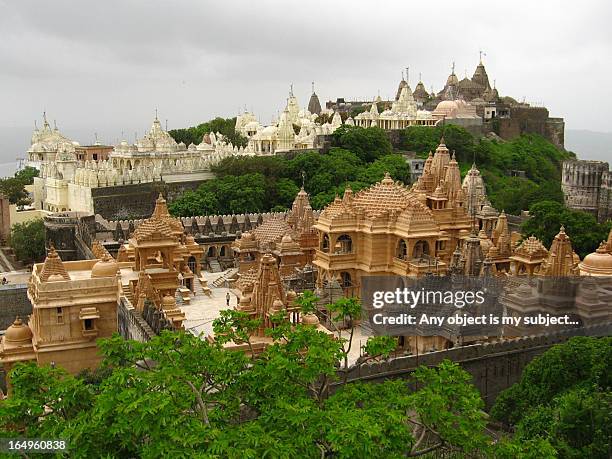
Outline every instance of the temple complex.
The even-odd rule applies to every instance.
[[[286,218],[279,216],[266,221],[252,231],[244,233],[231,245],[239,268],[239,275],[251,279],[256,272],[263,256],[271,255],[276,259],[281,277],[286,280],[294,278],[298,275],[300,269],[312,264],[315,250],[318,244],[317,234],[313,227],[314,223],[314,217],[307,193],[302,188],[297,195]]]
[[[326,103],[326,109],[347,114],[347,125],[351,122],[363,127],[377,126],[388,130],[401,129],[413,125],[433,126],[444,121],[464,127],[476,135],[484,135],[494,133],[504,139],[511,139],[523,133],[535,133],[544,137],[561,149],[564,144],[564,119],[550,117],[549,112],[545,107],[533,106],[524,101],[520,102],[511,97],[500,95],[494,80],[492,85],[483,62],[481,52],[479,61],[471,78],[466,75],[463,79],[459,79],[455,71],[455,63],[442,89],[437,92],[432,88],[428,92],[420,74],[419,81],[412,93],[408,79],[408,72],[403,73],[394,100],[383,101],[379,96],[372,102],[367,100],[351,101],[341,98]]]
[[[295,291],[286,289],[285,284],[281,276],[276,259],[270,254],[265,254],[261,258],[254,276],[248,280],[243,280],[241,284],[241,295],[236,310],[243,313],[247,314],[250,319],[260,319],[260,326],[250,335],[250,344],[230,342],[225,346],[232,349],[242,349],[248,352],[259,353],[263,351],[265,347],[272,343],[273,339],[264,332],[268,328],[273,328],[272,316],[282,313],[293,324],[299,323],[314,327],[323,332],[329,333],[327,329],[321,325],[316,314],[312,313],[300,314],[300,308],[295,301],[297,296]],[[214,335],[210,335],[209,339],[214,341]]]
[[[42,129],[35,127],[26,164],[40,169],[40,175],[34,179],[34,195],[33,204],[36,208],[52,212],[71,211],[95,213],[94,197],[100,193],[100,189],[157,182],[171,183],[196,182],[211,178],[210,166],[229,156],[250,154],[242,148],[235,147],[219,134],[208,133],[199,145],[192,144],[188,146],[177,142],[161,127],[161,123],[156,115],[148,133],[131,145],[124,139],[110,151],[106,150],[95,153],[80,152],[80,146],[63,135],[56,128],[51,130],[45,116]]]
[[[348,187],[342,198],[338,197],[322,211],[315,227],[319,234],[319,245],[316,251],[314,263],[318,270],[318,286],[331,279],[337,279],[349,295],[358,294],[361,276],[373,274],[419,276],[428,273],[443,273],[447,270],[451,255],[469,233],[471,226],[457,162],[442,141],[435,153],[428,158],[422,177],[410,188],[394,180],[387,174],[383,180],[369,188],[355,193]]]
[[[301,109],[297,98],[293,92],[293,86],[290,90],[286,105],[279,117],[269,125],[265,126],[258,122],[253,114],[246,112],[238,115],[236,121],[236,130],[248,139],[248,144],[245,150],[248,154],[265,155],[273,155],[277,153],[295,150],[313,149],[317,147],[317,137],[331,134],[343,123],[339,113],[329,112],[330,121],[321,123],[317,121],[322,112],[318,97],[314,91],[314,84],[307,110]]]

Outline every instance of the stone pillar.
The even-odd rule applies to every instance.
[[[11,223],[10,220],[10,206],[8,197],[0,193],[0,241],[7,241],[10,234]]]

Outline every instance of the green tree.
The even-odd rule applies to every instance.
[[[411,381],[392,380],[377,384],[362,383],[340,384],[330,391],[330,385],[340,383],[337,364],[344,356],[342,341],[312,327],[291,324],[279,316],[271,317],[276,327],[267,331],[274,341],[260,354],[228,350],[222,345],[229,340],[250,346],[251,332],[260,326],[259,321],[237,311],[226,311],[213,324],[217,338],[214,342],[183,332],[164,332],[147,343],[127,341],[117,336],[99,342],[104,357],[103,370],[95,375],[71,376],[59,368],[39,367],[34,363],[17,365],[10,373],[14,394],[0,404],[0,435],[66,439],[70,447],[70,457],[195,457],[257,458],[263,457],[312,458],[326,457],[353,458],[419,456],[432,451],[484,452],[492,447],[485,433],[486,416],[482,411],[483,403],[468,374],[455,364],[445,361],[435,368],[418,368]],[[359,308],[358,301],[348,299],[330,309],[341,315],[356,315]],[[382,339],[369,346],[383,353],[389,346]],[[301,303],[312,303],[314,297],[306,295]]]
[[[30,166],[26,166],[26,167],[18,171],[14,174],[15,178],[22,182],[25,185],[29,185],[33,184],[33,179],[39,176],[39,170],[35,168]]]
[[[14,224],[11,228],[9,244],[13,249],[17,259],[26,262],[35,262],[42,261],[45,255],[45,231],[44,224],[42,219],[37,219],[26,222]]]
[[[561,458],[596,458],[607,459],[612,451],[612,391],[612,337],[593,338],[589,337],[576,337],[563,344],[554,346],[528,364],[524,370],[519,382],[500,394],[491,411],[493,417],[516,428],[518,441],[534,441],[544,438],[554,447]]]
[[[390,141],[385,131],[377,127],[363,128],[354,126],[342,125],[332,135],[334,146],[352,151],[364,162],[370,162],[382,156],[392,153],[393,149]]]
[[[596,250],[600,242],[606,239],[610,231],[611,223],[599,224],[593,215],[584,212],[568,209],[560,203],[552,201],[543,201],[530,206],[530,212],[531,218],[524,223],[521,229],[522,233],[527,236],[533,235],[539,239],[548,247],[562,225],[571,240],[573,248],[576,252],[582,258]]]
[[[169,134],[173,137],[176,142],[182,142],[188,145],[192,143],[197,144],[201,143],[204,135],[212,132],[216,134],[217,132],[221,134],[235,146],[246,146],[248,140],[239,133],[235,131],[236,118],[232,118],[226,119],[218,117],[214,119],[194,127],[170,130]]]

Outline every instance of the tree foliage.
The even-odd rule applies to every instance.
[[[558,202],[550,201],[542,201],[530,206],[530,212],[531,218],[524,223],[520,231],[526,236],[533,235],[539,239],[548,247],[563,224],[570,239],[574,250],[582,258],[596,250],[600,242],[607,239],[612,223],[599,224],[593,215],[585,212],[568,209]]]
[[[25,186],[33,184],[33,179],[38,176],[39,171],[35,168],[28,166],[14,174],[14,177],[0,178],[0,192],[6,196],[11,204],[22,205],[26,205],[32,203],[28,193],[25,189]]]
[[[230,142],[235,146],[244,147],[247,143],[247,139],[235,130],[236,117],[227,119],[218,117],[214,119],[192,127],[172,130],[168,131],[176,142],[182,142],[186,145],[193,143],[197,145],[202,142],[204,135],[212,132],[221,134]]]
[[[495,418],[516,427],[518,441],[534,441],[540,439],[548,440],[556,450],[560,458],[579,458],[608,459],[612,450],[612,337],[593,338],[587,337],[576,337],[563,344],[556,345],[527,365],[519,382],[502,393],[493,407],[492,414]]]
[[[244,212],[261,212],[273,210],[286,210],[290,207],[303,181],[306,191],[310,193],[313,208],[321,208],[331,202],[337,194],[342,194],[346,186],[351,186],[355,192],[382,179],[387,171],[393,178],[409,184],[410,178],[409,166],[401,155],[387,154],[371,162],[364,162],[357,154],[343,148],[334,147],[326,155],[315,152],[304,152],[292,159],[268,156],[254,157],[233,157],[227,158],[213,168],[217,178],[204,182],[196,191],[184,193],[169,206],[174,215],[189,216],[211,214],[226,214]],[[248,193],[241,193],[238,187],[245,185],[248,189]]]
[[[371,162],[381,157],[392,153],[393,148],[389,139],[386,133],[383,129],[375,127],[365,128],[353,126],[341,125],[332,135],[332,142],[333,146],[351,151],[357,155],[363,162]]]
[[[9,244],[13,249],[18,260],[29,262],[35,262],[42,261],[45,255],[45,234],[44,223],[42,219],[37,219],[26,222],[14,224],[11,228]]]
[[[468,374],[457,365],[447,360],[435,368],[419,368],[410,381],[390,380],[379,384],[363,383],[341,384],[337,366],[345,351],[343,341],[311,327],[291,324],[277,317],[275,327],[267,331],[274,340],[261,355],[223,348],[224,342],[250,343],[250,332],[259,326],[259,322],[237,311],[226,311],[214,324],[217,340],[212,342],[185,332],[165,332],[148,342],[127,341],[117,336],[99,342],[104,359],[101,371],[73,376],[58,368],[39,367],[32,363],[16,365],[10,375],[13,386],[13,396],[0,403],[0,435],[66,439],[70,447],[70,457],[200,457],[255,458],[265,457],[316,458],[322,457],[355,458],[419,456],[435,450],[466,453],[489,450],[493,446],[485,433],[486,416],[482,411],[483,403]],[[356,316],[360,305],[352,298],[331,307],[335,314]],[[388,352],[388,346],[380,340],[370,348]],[[311,294],[302,298],[305,307],[314,300]]]

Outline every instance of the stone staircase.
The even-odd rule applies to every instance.
[[[214,280],[210,285],[213,287],[218,287],[216,288],[223,286],[226,281],[229,281],[236,277],[237,272],[238,273],[239,269],[237,268],[231,268],[225,273],[221,276]]]
[[[222,272],[223,270],[218,260],[214,259],[209,259],[208,261],[210,269],[209,268],[210,272]]]
[[[10,247],[2,245],[0,248],[0,272],[6,272],[15,271],[16,269],[21,267],[21,264],[16,261],[14,254],[13,249]]]
[[[126,285],[122,285],[123,296],[133,305],[134,305],[133,296],[133,295],[129,287],[129,284],[124,284]]]

